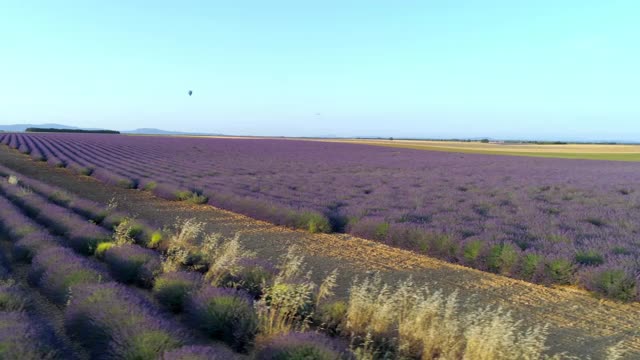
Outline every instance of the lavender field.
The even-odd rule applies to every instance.
[[[292,248],[275,264],[256,258],[253,252],[245,250],[236,237],[230,239],[202,232],[204,224],[191,219],[182,219],[160,230],[115,209],[84,199],[0,165],[0,355],[1,359],[116,359],[165,360],[290,359],[334,360],[339,359],[436,358],[444,354],[449,358],[478,358],[507,359],[542,356],[547,334],[543,326],[526,327],[499,308],[472,307],[458,301],[455,294],[447,296],[407,280],[396,289],[383,283],[379,274],[352,283],[347,300],[334,299],[337,271],[330,272],[320,284],[314,283],[299,251]],[[487,342],[478,340],[498,325],[505,337]],[[384,318],[376,318],[371,312],[384,307],[386,311]],[[434,337],[435,329],[442,327],[443,321],[450,322],[445,331]],[[438,345],[453,337],[455,344]],[[401,331],[409,325],[421,331]],[[403,302],[403,308],[388,305]]]
[[[0,142],[53,166],[62,166],[114,185],[151,191],[164,198],[210,204],[278,224],[322,232],[346,232],[485,270],[542,283],[577,284],[607,296],[625,300],[637,299],[640,246],[638,241],[640,210],[639,167],[636,163],[534,158],[437,152],[346,144],[287,140],[151,137],[75,134],[0,134]]]

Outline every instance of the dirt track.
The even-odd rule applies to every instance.
[[[240,231],[243,243],[264,258],[273,259],[279,257],[291,244],[297,244],[308,254],[307,261],[318,277],[335,268],[339,268],[341,279],[341,296],[353,277],[374,270],[379,270],[387,281],[392,282],[411,276],[418,282],[430,283],[432,288],[441,288],[446,292],[459,291],[461,299],[468,299],[479,306],[500,305],[513,312],[516,318],[523,320],[525,325],[548,324],[550,332],[548,342],[553,352],[564,351],[582,357],[590,356],[594,359],[603,359],[605,348],[623,339],[630,352],[626,358],[640,359],[640,303],[623,304],[597,299],[586,292],[571,288],[548,288],[451,264],[366,240],[340,234],[314,234],[282,228],[209,206],[197,206],[161,200],[143,192],[106,186],[90,178],[77,176],[64,169],[54,169],[43,163],[38,163],[4,146],[0,146],[0,163],[33,178],[50,183],[89,199],[104,203],[114,198],[122,209],[158,225],[172,223],[176,217],[194,217],[209,224],[206,230],[220,232],[229,236]]]

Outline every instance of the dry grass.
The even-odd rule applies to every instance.
[[[240,234],[236,234],[232,239],[225,242],[221,242],[221,236],[217,235],[209,236],[205,239],[202,249],[204,259],[209,265],[208,271],[205,275],[205,279],[215,286],[222,286],[222,280],[228,275],[235,275],[242,270],[240,263],[242,260],[255,257],[255,253],[244,249],[240,242]]]
[[[360,282],[355,282],[351,288],[346,319],[346,330],[351,337],[355,352],[364,358],[379,358],[391,355],[403,358],[426,359],[540,359],[545,349],[546,327],[532,327],[521,330],[521,323],[514,320],[509,312],[505,312],[500,308],[487,308],[462,312],[456,293],[446,296],[441,291],[432,292],[427,287],[415,285],[410,279],[401,283],[394,290],[382,282],[380,276],[376,275]]]
[[[284,256],[277,275],[271,284],[265,284],[263,297],[257,302],[256,307],[258,314],[260,331],[261,335],[267,337],[280,334],[284,334],[294,331],[304,331],[308,327],[316,309],[322,301],[332,296],[337,277],[337,270],[333,271],[324,279],[319,287],[311,280],[311,272],[307,271],[304,262],[304,258],[297,247],[289,247],[288,253]]]
[[[133,226],[133,219],[126,217],[114,227],[114,232],[112,236],[114,241],[116,245],[135,244],[135,240],[131,234]]]
[[[17,185],[19,183],[19,179],[14,175],[9,175],[9,178],[8,176],[7,180],[10,185]]]

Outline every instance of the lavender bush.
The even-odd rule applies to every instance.
[[[12,359],[31,360],[54,359],[56,356],[54,346],[50,341],[50,335],[24,312],[15,311],[11,312],[4,312],[0,311],[0,359]]]
[[[104,255],[104,261],[109,266],[112,276],[117,280],[126,284],[135,283],[144,287],[151,287],[155,276],[161,272],[161,263],[159,254],[152,250],[143,248],[137,245],[121,245],[109,248]]]
[[[241,357],[226,347],[218,346],[196,346],[193,345],[189,346],[185,346],[181,348],[167,352],[162,355],[161,360],[227,360],[240,359]]]
[[[162,354],[169,350],[182,346],[186,340],[184,333],[178,325],[166,320],[162,314],[151,304],[121,285],[114,283],[106,283],[81,286],[74,289],[74,293],[65,312],[65,326],[69,333],[89,350],[94,359],[156,359]]]
[[[51,247],[41,251],[33,258],[31,271],[29,275],[30,282],[40,287],[42,292],[52,301],[58,304],[63,304],[69,299],[74,287],[84,284],[93,284],[108,280],[108,276],[105,271],[95,263],[87,259],[77,255],[68,248],[58,247]]]
[[[0,182],[0,190],[9,198],[21,207],[26,213],[58,234],[67,238],[71,247],[85,254],[92,254],[98,243],[110,239],[110,233],[106,230],[90,222],[81,216],[74,213],[68,209],[54,204],[43,197],[33,192],[25,191],[22,187],[6,183]]]
[[[53,156],[85,168],[94,168],[128,180],[130,184],[142,184],[160,194],[165,188],[174,197],[176,190],[186,190],[206,196],[210,204],[282,225],[304,228],[313,231],[344,231],[403,248],[530,281],[588,284],[591,267],[606,265],[638,275],[640,266],[632,260],[640,255],[635,233],[640,233],[640,196],[637,164],[623,162],[534,158],[439,152],[308,141],[114,136],[94,134],[13,134],[2,139],[9,146],[32,152],[28,140],[48,157]],[[595,254],[595,263],[583,254]]]
[[[0,225],[3,232],[11,239],[15,241],[41,228],[38,225],[26,216],[15,206],[7,199],[0,194]]]
[[[257,319],[252,300],[246,293],[232,289],[205,286],[190,298],[186,306],[186,313],[190,323],[212,338],[219,339],[230,345],[236,350],[245,350],[250,346],[257,331]]]
[[[12,175],[17,177],[19,185],[36,193],[56,204],[70,209],[78,214],[87,218],[99,224],[108,214],[108,210],[104,207],[95,202],[80,198],[61,189],[39,181],[32,179],[4,166],[0,165],[0,176],[8,177]]]
[[[26,235],[16,242],[13,248],[14,259],[22,261],[31,262],[32,258],[40,251],[47,248],[60,246],[64,242],[61,240],[53,236],[48,232],[44,230],[39,230]]]
[[[342,347],[338,342],[318,333],[307,332],[305,333],[293,333],[279,336],[269,339],[261,345],[255,356],[256,360],[275,360],[298,359],[329,360],[344,359],[350,359],[343,344]]]
[[[27,298],[22,290],[13,280],[9,279],[10,280],[0,280],[0,312],[22,311],[28,304]]]
[[[180,271],[164,273],[156,278],[153,287],[153,294],[160,303],[171,311],[176,313],[182,311],[185,303],[191,295],[194,292],[202,286],[203,282],[202,275],[196,272],[191,272]]]

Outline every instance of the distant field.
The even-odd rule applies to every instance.
[[[640,145],[626,145],[572,144],[561,145],[515,144],[505,144],[470,142],[442,141],[396,140],[374,140],[354,139],[352,140],[325,140],[332,141],[365,144],[401,148],[437,151],[444,151],[466,153],[488,154],[556,158],[602,160],[625,161],[640,161]]]

